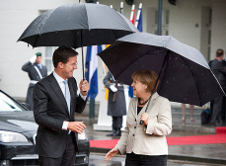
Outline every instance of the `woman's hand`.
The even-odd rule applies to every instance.
[[[119,152],[117,148],[114,148],[110,150],[105,156],[105,161],[109,161],[107,160],[111,161],[114,156]]]
[[[143,113],[141,116],[140,120],[144,121],[144,123],[147,127],[148,123],[148,119],[149,115],[147,113]]]

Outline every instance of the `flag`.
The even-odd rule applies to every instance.
[[[109,94],[109,90],[110,89],[106,88],[105,94],[105,98],[108,102]]]
[[[130,18],[130,22],[134,24],[135,24],[135,5],[132,5],[131,13]],[[133,89],[130,85],[129,87],[129,91],[128,92],[129,97],[131,97],[132,99],[133,95]]]
[[[131,13],[130,18],[130,22],[133,24],[135,24],[135,5],[132,5]]]
[[[137,16],[135,26],[140,32],[144,31],[142,29],[142,3],[140,3]]]
[[[97,46],[88,46],[87,48],[86,59],[85,68],[86,66],[85,77],[87,81],[88,81],[90,85],[90,89],[88,95],[91,99],[95,99],[98,93],[98,79],[97,72],[98,64],[97,53],[101,52],[102,50],[101,46],[99,45]]]
[[[108,102],[109,93],[109,89],[105,87],[106,91],[105,89],[105,98]],[[107,66],[104,64],[105,75],[106,73],[107,75],[108,70]],[[105,48],[105,49],[109,47],[110,45],[111,44],[107,44]]]

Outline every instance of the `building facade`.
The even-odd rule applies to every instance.
[[[24,99],[26,96],[28,86],[30,81],[27,74],[21,70],[22,65],[28,61],[38,51],[43,53],[43,62],[47,67],[50,74],[53,69],[51,58],[54,47],[42,47],[36,48],[28,47],[26,43],[17,41],[20,36],[29,24],[38,16],[45,11],[67,4],[79,3],[79,0],[26,0],[0,0],[0,48],[1,52],[0,57],[0,89],[8,93],[12,96],[18,99]],[[226,0],[177,0],[175,5],[170,4],[167,0],[163,0],[162,27],[162,35],[170,35],[174,37],[178,40],[192,46],[201,51],[207,60],[208,61],[214,59],[216,49],[221,48],[226,50]],[[135,8],[135,14],[137,14],[137,10],[140,3],[143,5],[142,11],[143,19],[143,31],[146,32],[155,34],[157,31],[157,18],[158,0],[134,0]],[[116,0],[112,1],[108,0],[99,0],[99,4],[112,5],[115,10],[120,11],[120,2],[124,2],[123,14],[129,19],[131,11],[131,6],[127,4],[125,0]],[[105,75],[102,61],[99,58],[98,74],[99,92],[104,88],[102,81]],[[81,49],[76,49],[79,53],[78,60],[79,65],[77,71],[74,72],[74,76],[79,82],[82,77],[82,70]],[[104,97],[98,94],[96,100],[99,101]],[[84,48],[84,55],[86,55],[86,48]],[[85,4],[85,0],[80,1]]]

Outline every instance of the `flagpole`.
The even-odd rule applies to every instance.
[[[123,14],[123,2],[121,2],[120,5],[120,13]]]
[[[158,9],[158,17],[157,30],[157,35],[161,35],[162,27],[162,2],[163,4],[162,0],[159,0]]]

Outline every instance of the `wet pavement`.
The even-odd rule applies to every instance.
[[[105,155],[101,154],[94,153],[90,155],[89,166],[124,166],[125,164],[125,156],[117,156],[112,159],[112,161],[104,161],[104,156]],[[221,166],[218,164],[213,164],[197,162],[185,161],[172,160],[168,160],[167,165],[168,166]]]
[[[169,146],[169,159],[187,161],[192,161],[204,163],[214,163],[226,165],[226,144],[206,144],[202,145],[183,145]],[[96,131],[92,129],[92,125],[88,125],[86,130],[89,139],[92,140],[114,139],[118,139],[121,137],[107,137],[106,134],[110,132],[106,132],[100,131]],[[173,131],[168,137],[182,136],[203,135],[209,135],[209,133],[190,132],[180,131]],[[91,152],[100,152],[105,154],[109,149],[103,149],[91,148]]]
[[[201,165],[205,163],[204,165],[212,165],[217,164],[226,165],[226,144],[203,144],[201,145],[183,145],[169,146],[168,165],[180,166],[181,165],[185,166],[190,166]],[[194,115],[195,122],[191,122],[188,114],[185,124],[181,122],[181,115],[176,113],[173,114],[173,131],[168,137],[184,136],[201,135],[205,135],[216,134],[216,127],[212,127],[207,125],[201,125],[200,112],[198,112],[196,117]],[[99,140],[114,139],[118,139],[121,137],[107,137],[106,135],[110,131],[99,131],[93,130],[93,124],[97,123],[97,118],[92,120],[82,117],[84,118],[80,118],[87,126],[86,131],[87,135],[90,140]],[[104,157],[97,159],[96,160],[96,156],[91,155],[90,164],[92,164],[92,162],[95,158],[96,165],[101,166],[109,166],[113,165],[116,166],[120,165],[117,160],[120,158],[121,163],[123,166],[124,158],[120,157],[113,160],[112,163],[104,162]],[[104,155],[109,149],[91,148],[91,153],[101,153]],[[184,161],[186,163],[180,163]],[[194,163],[189,163],[190,162],[196,162]],[[101,162],[98,164],[96,163]]]

